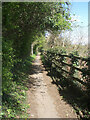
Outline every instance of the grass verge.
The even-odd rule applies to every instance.
[[[8,92],[6,93],[8,94],[4,93],[3,92],[2,99],[2,110],[1,114],[2,118],[26,118],[28,117],[27,112],[26,113],[28,107],[30,107],[30,106],[26,104],[26,92],[28,89],[26,85],[27,84],[29,72],[27,71],[30,71],[32,63],[34,60],[36,56],[35,53],[33,56],[29,56],[28,58],[23,61],[19,62],[15,67],[13,73],[13,80],[10,87],[13,88]]]

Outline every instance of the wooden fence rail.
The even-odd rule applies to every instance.
[[[68,78],[76,82],[78,82],[79,86],[80,84],[82,88],[82,85],[86,87],[86,89],[89,85],[90,87],[89,76],[90,75],[89,66],[90,58],[84,58],[72,55],[73,54],[69,55],[65,55],[59,54],[53,52],[47,51],[49,52],[44,52],[44,55],[47,62],[50,67],[52,72],[54,71],[55,74],[55,71],[58,75],[61,74],[62,74],[62,76],[67,78],[68,75]],[[59,73],[58,71],[59,69]]]
[[[90,64],[90,58],[84,58],[76,56],[72,54],[68,55],[58,54],[54,52],[50,51],[44,51],[43,53],[45,60],[45,62],[47,70],[49,70],[51,75],[53,79],[53,81],[52,82],[58,86],[58,89],[60,93],[64,95],[64,99],[69,102],[70,101],[70,103],[74,108],[77,112],[77,113],[80,117],[81,118],[90,118],[90,115],[88,111],[90,110],[90,70],[89,72]],[[69,96],[70,94],[70,99],[68,96],[67,98],[67,94]],[[65,91],[65,94],[62,93]],[[69,100],[71,99],[71,101]]]

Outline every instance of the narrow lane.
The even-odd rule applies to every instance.
[[[47,77],[47,73],[42,65],[42,63],[40,59],[40,54],[38,54],[36,58],[36,59],[33,64],[32,71],[33,71],[31,75],[29,75],[29,80],[30,80],[32,84],[27,93],[27,101],[30,106],[29,110],[28,108],[28,113],[30,118],[77,118],[77,116],[73,110],[72,107],[71,107],[62,100],[60,94],[59,96],[58,91],[56,87],[56,86],[51,84],[51,79],[48,75]]]

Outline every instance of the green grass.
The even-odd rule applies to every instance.
[[[36,55],[34,54],[31,56],[33,60],[36,58]]]
[[[3,93],[2,100],[2,110],[1,114],[2,118],[26,118],[28,117],[27,112],[26,113],[28,107],[30,106],[28,104],[27,106],[26,99],[26,91],[28,90],[27,85],[29,72],[27,71],[30,71],[32,63],[34,60],[36,56],[35,53],[33,56],[29,56],[28,58],[23,61],[22,60],[20,64],[19,62],[19,66],[18,64],[14,71],[13,78],[13,80],[11,84],[12,89],[8,92],[7,93]]]

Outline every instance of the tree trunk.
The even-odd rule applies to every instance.
[[[33,43],[31,46],[31,55],[33,55]]]

